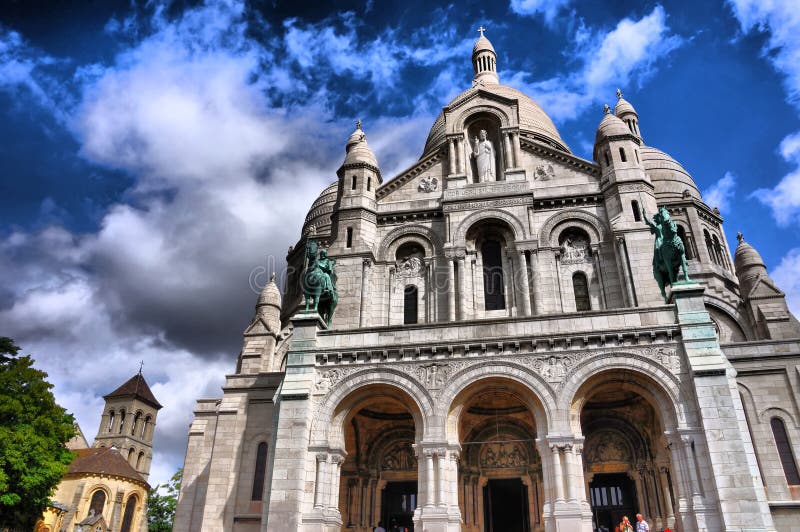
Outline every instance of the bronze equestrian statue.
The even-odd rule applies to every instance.
[[[642,213],[645,222],[655,236],[653,262],[653,274],[666,301],[665,286],[678,283],[678,273],[682,268],[684,281],[690,283],[684,243],[678,235],[676,222],[672,221],[666,208],[660,207],[653,217],[652,221],[648,219],[643,208]]]
[[[306,245],[307,266],[302,281],[302,285],[305,302],[305,312],[309,312],[309,306],[313,304],[312,311],[319,313],[326,325],[330,327],[335,309],[338,302],[338,294],[336,288],[337,277],[335,270],[335,261],[327,257],[327,253],[325,249],[318,250],[319,246],[316,241],[308,239]]]

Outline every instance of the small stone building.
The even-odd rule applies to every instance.
[[[149,486],[147,482],[152,456],[152,442],[157,414],[161,407],[140,372],[105,397],[106,404],[93,446],[89,448],[81,431],[66,445],[77,455],[51,498],[53,502],[37,525],[36,532],[147,532],[146,505]]]
[[[614,110],[607,107],[597,127],[592,161],[574,156],[543,109],[524,93],[500,83],[494,48],[482,34],[472,52],[473,85],[446,104],[432,126],[419,161],[395,176],[383,176],[360,123],[347,141],[345,157],[334,182],[314,201],[297,244],[289,252],[285,290],[270,282],[260,295],[233,374],[227,375],[221,398],[199,399],[191,427],[175,527],[179,531],[370,531],[381,520],[421,532],[460,531],[503,532],[612,530],[624,515],[643,514],[653,530],[706,531],[800,531],[800,327],[758,253],[740,234],[732,260],[720,212],[706,204],[689,172],[668,154],[645,143],[646,121],[619,92]],[[644,221],[664,207],[683,242],[690,280],[674,284],[663,297],[653,276],[654,236]],[[302,280],[312,243],[322,246],[336,263],[338,302],[330,327],[303,307]]]

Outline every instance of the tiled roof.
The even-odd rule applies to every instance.
[[[123,458],[118,450],[114,448],[100,448],[81,449],[74,451],[77,455],[71,464],[69,468],[68,474],[79,474],[83,473],[96,474],[121,477],[130,479],[147,484],[143,477]]]
[[[114,391],[103,397],[106,399],[118,397],[135,396],[157,409],[162,408],[162,405],[157,401],[141,373],[138,373],[131,378]]]

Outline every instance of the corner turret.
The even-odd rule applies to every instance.
[[[734,256],[735,271],[740,285],[740,294],[748,316],[759,339],[783,339],[800,337],[800,322],[791,314],[786,303],[785,294],[775,284],[769,275],[764,261],[755,248],[745,241],[740,231],[737,235],[738,244]]]

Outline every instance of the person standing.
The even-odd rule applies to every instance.
[[[386,529],[381,525],[383,525],[382,521],[379,521],[377,525],[373,530],[373,532],[386,532]]]
[[[627,516],[623,516],[622,520],[619,526],[620,532],[634,532],[634,529]]]
[[[636,528],[636,532],[650,532],[650,528],[648,524],[643,518],[642,514],[637,514],[636,517],[637,521]]]

